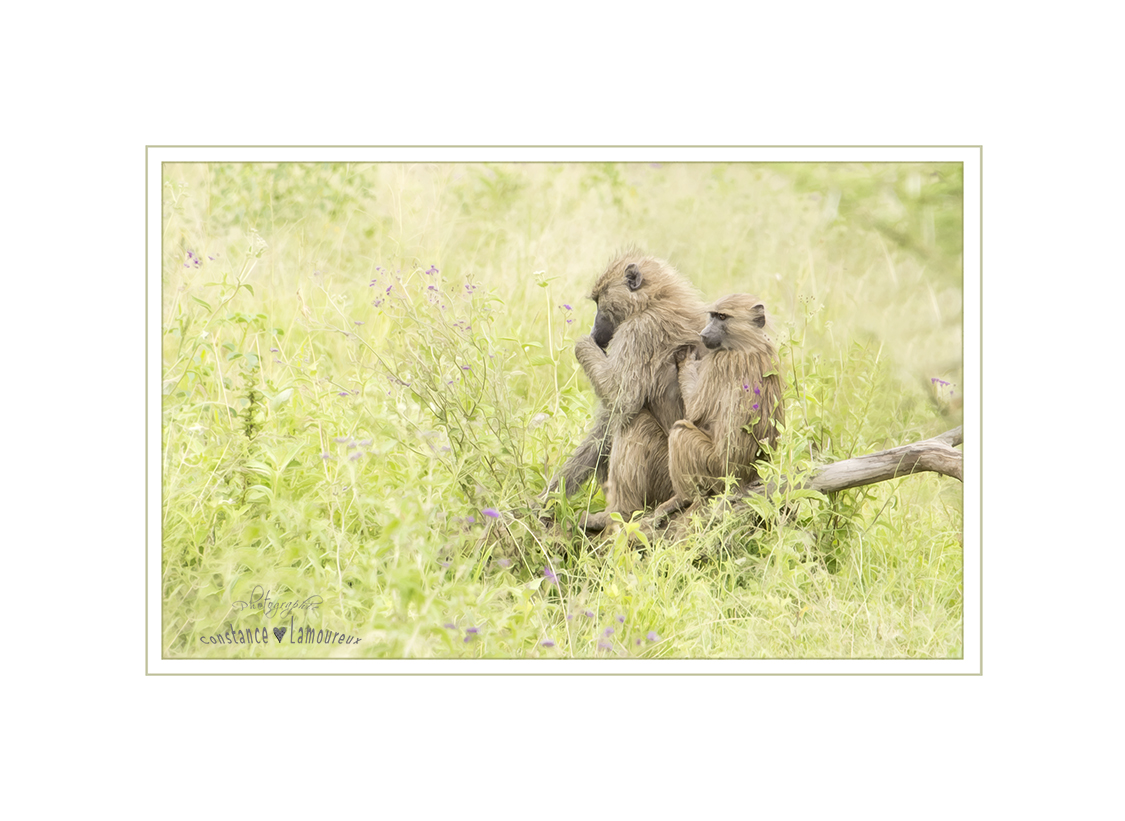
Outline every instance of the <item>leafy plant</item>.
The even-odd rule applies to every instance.
[[[798,477],[816,465],[940,432],[958,412],[931,380],[958,383],[957,253],[946,228],[961,219],[955,175],[949,169],[901,168],[630,165],[365,166],[280,164],[166,166],[163,265],[163,647],[173,657],[494,657],[589,658],[957,656],[961,647],[961,491],[934,477],[915,477],[821,499],[787,487],[730,516],[719,504],[703,506],[683,540],[650,539],[630,521],[611,540],[589,539],[577,527],[582,513],[602,504],[597,488],[548,500],[556,526],[543,527],[537,496],[589,423],[595,401],[569,347],[591,325],[593,309],[582,297],[611,250],[633,240],[671,258],[708,294],[756,291],[779,321],[788,425],[763,475]],[[890,185],[906,212],[887,227],[869,206]],[[218,638],[257,628],[266,644],[225,643]],[[831,221],[812,192],[841,192]],[[245,605],[257,588],[267,592],[273,609]],[[308,627],[312,642],[290,641]]]

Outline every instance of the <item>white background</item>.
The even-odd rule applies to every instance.
[[[5,46],[4,315],[8,449],[3,569],[8,804],[43,818],[103,809],[121,818],[333,813],[357,808],[374,817],[506,816],[725,817],[736,812],[797,817],[1105,817],[1119,769],[1120,537],[1105,467],[1117,420],[1122,194],[1115,29],[1092,4],[1073,3],[1047,17],[973,3],[795,5],[767,10],[716,3],[531,7],[525,4],[263,5],[200,2],[142,15],[137,5],[59,6],[10,14]],[[161,677],[144,675],[145,145],[983,145],[984,176],[984,660],[982,676],[546,677]]]

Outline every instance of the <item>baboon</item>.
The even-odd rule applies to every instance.
[[[707,314],[698,293],[669,263],[632,249],[617,257],[597,280],[589,296],[597,303],[597,314],[591,334],[576,341],[575,352],[600,401],[593,427],[559,473],[569,495],[593,472],[605,486],[606,511],[587,516],[583,525],[589,530],[603,530],[614,512],[627,516],[670,498],[673,490],[668,470],[667,432],[684,414],[677,364],[677,353],[699,346],[699,329]],[[556,478],[550,489],[559,486]]]
[[[766,316],[764,305],[756,298],[742,293],[723,297],[707,309],[710,319],[700,336],[707,350],[700,354],[683,356],[679,366],[679,380],[686,407],[684,419],[674,423],[669,436],[669,471],[675,495],[657,508],[657,524],[696,500],[723,490],[725,477],[734,476],[741,484],[757,478],[756,462],[764,455],[763,445],[775,446],[778,435],[777,426],[783,422],[782,385],[776,348],[765,332]]]

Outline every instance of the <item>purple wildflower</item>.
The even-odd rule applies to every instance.
[[[507,568],[511,565],[511,561],[506,558],[501,558],[497,562],[501,568]]]
[[[603,635],[607,637],[611,635],[615,632],[613,627],[607,627],[605,630]]]
[[[494,508],[489,507],[482,510],[482,514],[490,518],[496,519],[500,518],[500,513]]]
[[[465,521],[470,524],[476,523],[475,522],[475,517],[470,515],[465,518]]]
[[[457,629],[455,624],[451,623],[446,623],[442,626],[447,629]]]
[[[661,637],[654,631],[649,631],[647,635],[648,641],[652,642],[661,640]]]
[[[539,644],[544,647],[553,647],[556,645],[552,640],[546,639]]]
[[[549,582],[557,585],[558,581],[557,577],[549,565],[545,567],[543,572],[545,577]]]
[[[585,612],[584,610],[584,615],[588,618],[593,618],[595,614],[591,611],[590,610],[586,610]]]
[[[362,452],[358,451],[350,455],[348,460],[355,461],[360,458],[364,455]]]
[[[622,624],[625,622],[625,617],[623,614],[617,616],[617,621]]]

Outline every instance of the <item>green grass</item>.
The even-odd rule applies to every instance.
[[[558,528],[540,525],[534,498],[585,431],[595,401],[571,349],[592,324],[594,306],[583,296],[615,250],[634,243],[673,262],[711,299],[736,291],[755,292],[770,307],[782,343],[788,426],[771,468],[786,474],[937,434],[961,422],[961,169],[959,165],[185,165],[165,165],[163,220],[163,656],[170,658],[348,657],[957,658],[962,654],[962,487],[929,473],[820,498],[766,499],[753,514],[696,517],[683,538],[630,547],[629,525],[610,541],[588,540],[575,526],[580,511],[603,501],[596,489],[554,505]],[[359,644],[215,644],[210,637],[268,625],[343,633]],[[280,608],[318,599],[318,606],[286,612],[242,607],[257,586]]]

